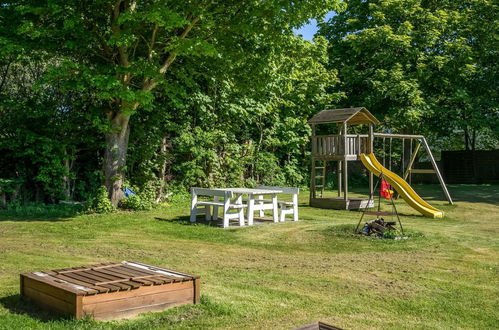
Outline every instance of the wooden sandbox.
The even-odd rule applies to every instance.
[[[134,317],[140,313],[163,310],[174,306],[199,303],[199,276],[190,275],[137,262],[124,261],[120,263],[107,263],[89,266],[20,274],[20,281],[21,295],[30,298],[45,309],[67,315],[71,315],[78,319],[88,316],[96,320],[107,320]]]

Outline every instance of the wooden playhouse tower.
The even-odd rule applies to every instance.
[[[351,210],[356,209],[363,209],[367,207],[374,207],[373,199],[351,198],[348,194],[348,162],[360,160],[360,153],[373,153],[374,128],[379,122],[366,108],[362,107],[355,108],[335,109],[326,109],[313,116],[308,122],[312,129],[312,141],[310,199],[310,205],[314,207]],[[336,162],[337,168],[337,197],[324,197],[328,162]],[[338,129],[338,134],[330,135],[316,135],[316,125],[335,124]],[[369,131],[368,135],[348,134],[348,125],[368,125]],[[373,174],[369,172],[369,194],[373,194]]]

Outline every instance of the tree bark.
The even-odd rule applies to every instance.
[[[161,144],[160,153],[163,158],[163,163],[159,175],[160,181],[160,185],[157,197],[156,202],[157,203],[161,202],[165,197],[164,193],[164,189],[166,184],[171,178],[169,171],[171,163],[171,159],[166,155],[172,150],[172,146],[169,135],[166,135],[163,139]]]
[[[120,112],[118,112],[113,114],[110,119],[111,125],[111,131],[105,135],[106,145],[104,159],[104,165],[105,185],[108,191],[110,201],[115,207],[124,198],[122,188],[126,163],[126,156],[128,147],[129,129],[129,117]]]

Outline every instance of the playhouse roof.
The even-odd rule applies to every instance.
[[[357,107],[355,108],[331,109],[326,109],[318,113],[314,116],[307,122],[310,124],[339,123],[343,123],[345,122],[350,125],[365,124],[379,124],[379,122],[366,108],[362,107]]]

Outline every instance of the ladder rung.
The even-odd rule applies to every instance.
[[[325,177],[324,176],[315,176],[316,179],[320,179]]]
[[[322,188],[324,185],[315,185],[315,188],[320,187]]]
[[[324,169],[324,167],[315,167],[316,171],[318,169]]]

